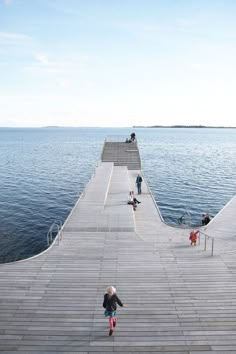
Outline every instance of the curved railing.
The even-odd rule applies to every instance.
[[[143,180],[144,180],[149,193],[150,194],[156,209],[157,209],[157,211],[162,222],[166,224],[165,220],[163,218],[159,208],[152,192],[150,188],[148,183],[147,182],[146,177],[145,179],[144,175],[142,175]]]
[[[178,225],[182,226],[184,228],[186,227],[187,228],[192,226],[192,218],[191,214],[189,210],[187,210],[181,215],[182,216],[177,219]]]
[[[60,232],[62,228],[62,222],[60,221],[56,221],[58,222],[55,222],[51,225],[47,234],[47,240],[48,248],[51,245],[56,236],[58,236],[57,241],[58,239],[58,244],[62,239],[62,233]]]

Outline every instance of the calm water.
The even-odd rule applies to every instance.
[[[129,135],[132,129],[87,128],[65,129],[50,128],[38,129],[2,129],[0,131],[0,188],[1,192],[0,205],[0,262],[10,261],[31,256],[38,253],[47,247],[46,235],[51,224],[57,220],[65,220],[78,197],[86,185],[94,171],[97,162],[100,158],[103,141],[107,135]],[[167,128],[145,129],[135,129],[138,140],[142,162],[142,169],[166,222],[176,224],[179,217],[186,211],[191,212],[191,220],[194,225],[200,225],[202,212],[207,211],[213,216],[236,194],[236,129],[177,129]]]

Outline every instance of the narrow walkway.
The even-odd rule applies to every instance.
[[[189,231],[169,227],[162,222],[147,187],[143,183],[143,193],[140,197],[142,202],[134,213],[127,203],[128,192],[134,185],[134,178],[138,171],[133,171],[121,166],[114,166],[110,163],[102,163],[73,210],[64,226],[61,243],[56,242],[48,251],[33,259],[0,266],[0,353],[7,353],[120,353],[211,354],[236,354],[236,299],[234,295],[236,290],[236,255],[232,252],[225,253],[218,247],[216,256],[212,257],[200,246],[190,247],[188,237]],[[104,318],[102,305],[104,289],[109,285],[116,286],[120,297],[127,306],[118,310],[118,322],[114,336],[108,337],[108,321]],[[222,245],[226,242],[234,244],[234,240],[225,240],[224,216],[235,213],[235,199],[215,219],[207,228],[207,233],[216,232],[218,221],[221,228],[216,237]],[[232,234],[229,220],[227,235]]]

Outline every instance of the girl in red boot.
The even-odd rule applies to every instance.
[[[116,314],[117,304],[122,307],[124,306],[123,304],[116,294],[116,290],[113,286],[109,286],[106,290],[106,292],[104,296],[103,307],[105,308],[105,312],[104,313],[105,317],[109,317],[109,321],[110,327],[109,336],[111,336],[113,334],[114,328],[116,325]]]

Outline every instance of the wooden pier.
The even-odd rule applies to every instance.
[[[47,251],[29,260],[0,265],[0,353],[58,353],[107,353],[224,354],[236,354],[236,216],[236,198],[232,199],[227,205],[202,231],[215,238],[214,256],[211,257],[209,248],[205,251],[202,243],[194,248],[189,245],[189,230],[171,227],[163,222],[159,211],[145,182],[142,185],[141,203],[135,212],[127,202],[128,190],[136,190],[135,181],[139,169],[134,170],[110,161],[101,163],[63,226],[61,234]],[[114,285],[126,307],[117,309],[118,321],[113,337],[108,336],[109,329],[108,320],[104,318],[102,304],[104,291],[108,285]]]

